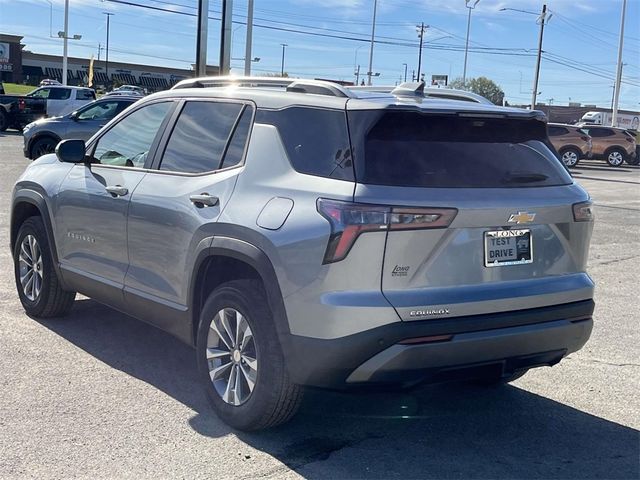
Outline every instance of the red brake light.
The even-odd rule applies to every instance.
[[[24,99],[19,99],[18,106],[19,110],[24,110],[26,105]]]
[[[361,233],[376,231],[421,229],[444,228],[450,225],[457,213],[457,209],[451,208],[430,208],[394,207],[378,205],[362,204],[324,199],[320,198],[317,202],[318,212],[328,220],[331,226],[331,235],[324,259],[325,264],[339,261],[344,259]]]

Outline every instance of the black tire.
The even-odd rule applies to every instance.
[[[6,131],[9,126],[9,121],[8,116],[4,108],[0,107],[0,132]]]
[[[303,388],[293,383],[289,379],[271,311],[263,288],[260,282],[253,280],[234,280],[226,283],[215,289],[204,304],[200,317],[197,339],[197,359],[199,374],[213,408],[219,418],[229,425],[239,430],[250,431],[273,427],[286,422],[297,412],[303,395]],[[210,364],[206,357],[211,325],[218,312],[224,309],[234,310],[242,315],[251,329],[257,366],[254,386],[247,399],[237,406],[223,400],[210,377]],[[233,355],[228,355],[229,360],[223,362],[231,362]],[[213,333],[213,339],[219,338]]]
[[[628,156],[625,161],[627,164],[632,165],[636,165],[640,164],[640,152],[636,151],[636,154],[632,156]]]
[[[31,159],[35,160],[41,156],[49,153],[53,153],[57,144],[56,140],[51,137],[44,137],[35,141],[31,147],[30,152]]]
[[[39,318],[60,317],[66,315],[72,307],[75,297],[75,292],[70,292],[62,289],[59,279],[53,265],[53,260],[44,225],[41,217],[33,216],[24,221],[19,230],[13,254],[14,260],[14,271],[16,286],[20,300],[27,314],[32,317]],[[29,298],[21,282],[21,267],[20,256],[25,238],[29,236],[35,238],[41,256],[40,269],[42,273],[40,283],[41,287],[38,294],[33,299]]]
[[[524,369],[515,372],[509,375],[503,377],[483,379],[475,381],[476,384],[483,386],[491,387],[495,387],[507,384],[516,380],[520,378],[525,375],[528,371],[528,369]]]
[[[615,147],[605,152],[605,159],[608,165],[614,167],[618,167],[622,166],[626,157],[625,151],[620,148]]]
[[[575,167],[579,162],[582,153],[579,149],[572,147],[568,147],[559,151],[562,161],[566,167]]]

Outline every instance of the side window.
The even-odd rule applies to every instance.
[[[81,112],[76,118],[79,120],[107,120],[112,118],[115,116],[118,106],[118,102],[112,101],[114,102],[102,102],[95,104]]]
[[[94,160],[101,164],[134,167],[143,167],[151,146],[165,117],[171,106],[172,102],[163,102],[145,106],[125,117],[115,125],[98,140],[93,155]]]
[[[548,132],[549,136],[557,136],[562,135],[566,133],[566,131],[564,128],[560,127],[553,126],[549,126],[548,128]]]
[[[221,168],[229,168],[239,164],[242,160],[250,130],[253,112],[253,108],[249,106],[244,108],[241,116],[236,125],[233,135],[226,152],[224,158]]]
[[[612,130],[601,128],[593,128],[589,130],[590,135],[593,137],[606,137],[611,136],[614,134]]]
[[[264,123],[276,126],[293,168],[298,172],[322,177],[354,181],[354,175],[352,154],[347,130],[346,113],[342,110],[335,110],[299,107],[292,107],[277,111],[259,110],[255,123]]]
[[[63,88],[52,88],[50,93],[48,97],[48,99],[53,100],[66,100],[70,98],[71,93],[71,89]]]
[[[36,98],[43,98],[47,99],[49,96],[51,89],[49,88],[41,88],[30,93],[28,96]]]
[[[76,99],[79,100],[93,100],[96,98],[95,93],[93,90],[85,89],[81,89],[83,90],[77,90],[76,93]]]
[[[219,169],[229,139],[240,113],[244,106],[237,103],[205,102],[186,102],[176,123],[162,158],[160,169],[164,170],[188,173],[201,173]]]

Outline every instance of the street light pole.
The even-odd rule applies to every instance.
[[[470,3],[474,0],[465,0],[465,5],[468,10],[468,15],[467,30],[465,48],[464,64],[463,73],[463,85],[466,85],[467,60],[468,54],[468,50],[470,31],[470,27],[471,15],[472,11],[476,6],[480,0],[475,0],[472,6]]]
[[[248,0],[247,26],[245,48],[245,55],[244,76],[250,76],[251,74],[252,35],[253,20],[254,0]]]
[[[369,66],[367,74],[368,76],[368,85],[370,86],[372,85],[373,63],[373,55],[375,35],[376,18],[377,6],[377,0],[374,0],[374,4],[372,26],[371,41],[370,45]]]
[[[62,80],[62,84],[66,86],[67,85],[68,65],[68,22],[69,4],[69,0],[65,0],[64,21],[64,26],[63,49],[63,65]]]
[[[107,81],[107,86],[110,82],[109,77],[109,45],[110,23],[110,17],[115,14],[107,12],[103,12],[104,15],[106,15],[107,23],[106,39],[105,60],[105,70]]]
[[[206,76],[207,52],[208,26],[208,20],[209,0],[199,0],[198,3],[197,22],[196,45],[195,74],[196,77],[201,77]]]
[[[542,12],[539,18],[540,25],[540,29],[538,47],[536,66],[532,95],[531,110],[535,109],[538,90],[539,77],[541,61],[542,48],[543,40],[544,28],[547,18],[546,19],[547,10],[547,6],[545,3],[542,8]]]
[[[283,43],[281,44],[282,48],[282,52],[281,69],[281,77],[284,77],[284,73],[285,57],[285,50],[288,45],[288,44]]]
[[[407,82],[407,70],[408,66],[407,63],[403,63],[404,69],[404,82]]]
[[[618,108],[623,65],[622,61],[624,30],[626,7],[627,1],[623,0],[622,12],[620,30],[619,47],[618,51],[617,72],[612,117],[612,126],[617,126]]]

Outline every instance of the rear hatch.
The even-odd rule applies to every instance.
[[[355,203],[373,204],[390,213],[382,272],[382,292],[403,320],[422,320],[526,309],[573,302],[592,298],[593,284],[584,270],[592,226],[588,194],[576,184],[549,147],[544,119],[540,113],[503,109],[496,111],[444,109],[436,111],[418,108],[392,106],[385,109],[347,109],[357,180],[354,198]]]

